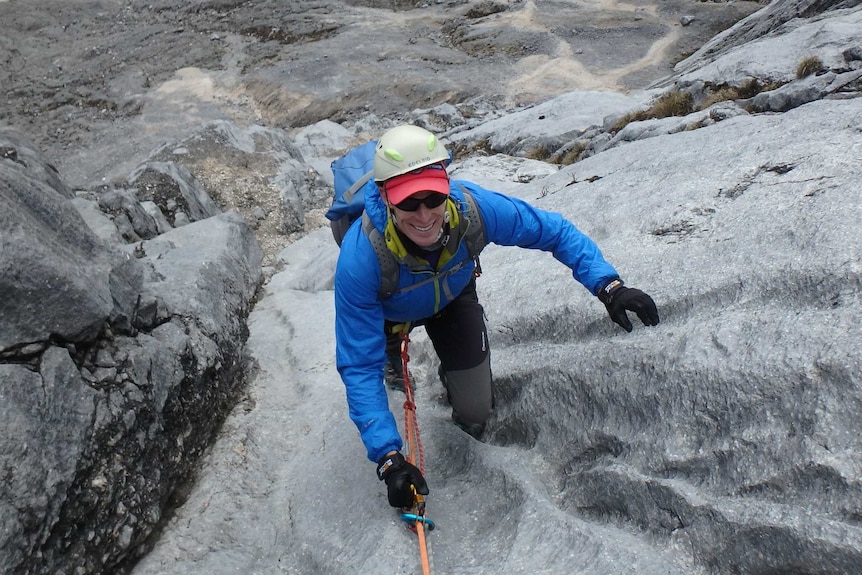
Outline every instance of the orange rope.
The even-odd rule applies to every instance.
[[[413,391],[409,376],[408,367],[407,367],[409,359],[408,350],[409,338],[406,334],[402,334],[401,355],[403,374],[405,397],[404,407],[405,415],[405,433],[409,451],[407,459],[418,468],[424,476],[424,453],[419,436],[419,430]]]
[[[419,436],[419,430],[413,391],[407,366],[409,359],[408,350],[409,338],[406,333],[401,333],[401,355],[405,396],[404,408],[405,414],[405,434],[409,452],[406,459],[418,468],[424,477],[424,453]],[[411,529],[417,532],[423,575],[430,575],[430,566],[423,521],[417,519]],[[418,516],[424,517],[425,505],[424,497],[414,490],[414,505],[412,511]]]
[[[416,530],[419,542],[420,558],[421,558],[423,575],[430,575],[430,567],[427,548],[426,545],[424,530],[422,522],[418,521],[416,523]]]

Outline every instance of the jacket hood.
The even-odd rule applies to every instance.
[[[371,193],[366,192],[365,197],[365,211],[374,225],[382,235],[385,228],[388,217],[388,211],[380,193],[379,188],[376,185]]]

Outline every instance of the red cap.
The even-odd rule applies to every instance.
[[[438,167],[428,167],[417,173],[409,173],[391,178],[385,182],[385,190],[390,204],[398,204],[408,197],[416,193],[428,191],[449,195],[450,191],[448,175],[445,170]]]

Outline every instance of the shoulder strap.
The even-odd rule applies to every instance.
[[[381,283],[378,293],[378,298],[382,300],[391,295],[397,290],[399,277],[399,265],[394,255],[387,247],[383,235],[374,225],[367,213],[363,212],[362,221],[362,227],[363,231],[368,238],[374,250],[376,256],[379,263],[381,276]]]
[[[361,188],[372,178],[373,174],[373,170],[370,170],[352,184],[344,193],[342,197],[344,198],[345,202],[349,204],[356,192]]]
[[[478,269],[478,256],[487,244],[484,224],[481,213],[472,194],[462,184],[457,183],[464,196],[464,203],[467,207],[466,214],[469,224],[465,236],[465,241],[470,255],[476,262]]]

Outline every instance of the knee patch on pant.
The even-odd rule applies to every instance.
[[[492,413],[493,405],[492,381],[490,367],[490,356],[486,355],[484,361],[477,366],[472,368],[445,372],[446,387],[451,405],[459,421],[470,425],[486,423]]]

